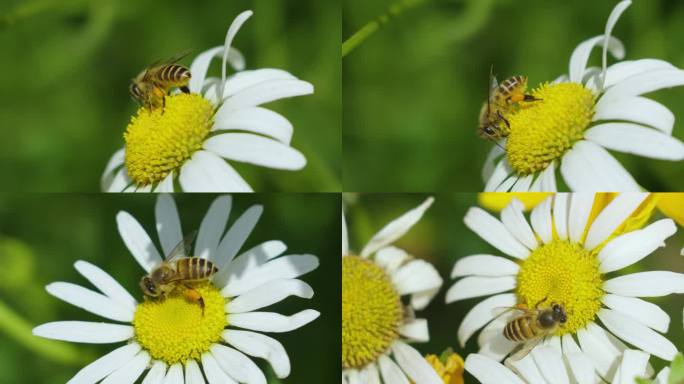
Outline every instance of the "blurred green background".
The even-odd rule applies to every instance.
[[[2,87],[0,98],[0,161],[5,179],[2,189],[9,191],[89,192],[100,191],[100,177],[110,156],[123,145],[122,133],[137,106],[128,95],[128,81],[155,60],[167,58],[189,49],[193,57],[205,50],[223,43],[228,26],[239,12],[251,8],[255,13],[239,32],[233,45],[245,54],[247,69],[271,67],[284,69],[315,85],[315,95],[270,103],[265,106],[285,115],[295,127],[292,145],[307,156],[308,164],[303,170],[295,172],[275,170],[231,162],[256,191],[337,191],[341,189],[341,92],[339,48],[341,31],[340,8],[337,2],[269,0],[208,1],[154,0],[2,0],[0,7],[0,32]],[[220,75],[220,59],[209,70]],[[193,58],[186,58],[182,63],[189,65]]]
[[[457,337],[457,329],[468,311],[483,298],[474,298],[445,305],[445,293],[456,281],[448,278],[456,260],[462,257],[481,253],[498,255],[502,254],[468,229],[463,222],[466,211],[473,206],[479,206],[476,194],[451,193],[435,194],[435,202],[418,223],[395,244],[414,256],[428,261],[435,266],[445,281],[440,292],[426,309],[415,313],[417,317],[429,319],[430,342],[422,344],[412,344],[423,354],[439,354],[450,346],[464,358],[467,354],[477,352],[477,337],[471,337],[464,349],[460,348]],[[369,239],[386,224],[421,203],[428,196],[420,194],[368,194],[354,195],[346,194],[344,199],[346,208],[345,212],[350,238],[350,249],[359,252]],[[684,273],[684,258],[680,254],[684,241],[684,229],[678,226],[678,232],[666,241],[666,247],[659,249],[639,263],[617,273],[621,274],[650,270],[667,270]],[[660,306],[670,315],[671,321],[667,336],[680,350],[684,350],[684,332],[682,318],[684,304],[683,295],[672,295],[660,298],[646,299]],[[650,362],[658,371],[666,365],[664,361],[652,356]],[[662,214],[657,211],[649,222],[661,218]],[[465,383],[476,383],[475,379],[468,375]],[[498,217],[498,213],[491,212]]]
[[[137,218],[157,243],[154,216],[155,196],[107,196],[75,195],[30,195],[0,196],[0,285],[0,370],[2,383],[64,383],[86,364],[122,344],[95,345],[58,342],[57,358],[49,358],[17,342],[17,337],[25,338],[27,343],[46,344],[21,327],[8,334],[8,324],[17,322],[11,313],[24,319],[30,327],[49,321],[68,320],[103,321],[103,319],[52,297],[43,289],[46,284],[56,281],[66,281],[93,288],[72,266],[79,259],[94,263],[109,273],[136,297],[140,299],[138,283],[143,271],[128,252],[117,231],[115,216],[118,211],[125,210]],[[270,383],[332,383],[339,379],[340,369],[340,251],[340,196],[331,194],[289,195],[234,195],[229,225],[252,204],[264,204],[264,214],[242,249],[246,250],[264,241],[278,239],[288,244],[288,254],[312,253],[319,257],[321,267],[300,278],[314,287],[315,295],[311,300],[290,298],[266,309],[288,315],[310,308],[318,310],[322,315],[310,324],[292,332],[272,335],[281,342],[289,354],[292,366],[291,377],[281,381],[275,379],[267,363],[260,359],[253,359],[267,374]],[[214,198],[210,195],[175,195],[182,225],[186,232],[199,227],[204,214]]]
[[[481,191],[484,185],[480,175],[485,158],[492,145],[476,136],[480,106],[487,96],[489,71],[492,64],[500,79],[518,74],[528,75],[531,87],[567,72],[571,52],[581,41],[603,33],[607,18],[616,1],[473,0],[401,0],[421,5],[406,10],[343,59],[343,100],[344,190],[384,192]],[[684,2],[669,0],[636,0],[619,21],[613,34],[622,40],[626,48],[626,59],[655,58],[666,60],[681,68],[684,64]],[[653,191],[683,191],[682,163],[646,159],[613,152],[618,159],[643,187]],[[365,24],[383,13],[399,0],[345,0],[343,4],[343,38],[347,39]],[[684,86],[647,95],[671,108],[676,118],[674,136],[684,140]],[[600,64],[600,54],[595,51],[589,64]]]

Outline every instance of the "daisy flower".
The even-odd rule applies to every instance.
[[[417,223],[433,201],[431,197],[423,203],[391,222],[372,237],[360,254],[356,255],[349,250],[347,231],[343,215],[342,251],[342,384],[380,383],[393,384],[409,383],[409,379],[418,384],[442,384],[442,380],[416,349],[410,346],[408,342],[427,342],[429,337],[427,320],[414,317],[413,310],[423,310],[437,293],[443,281],[434,267],[425,261],[413,258],[405,251],[390,245]],[[402,296],[409,295],[407,303],[402,302]]]
[[[39,325],[33,331],[34,335],[57,340],[96,344],[125,343],[79,371],[68,383],[100,383],[132,384],[145,373],[144,383],[221,383],[267,383],[264,374],[248,356],[265,359],[279,378],[287,377],[290,372],[290,360],[282,344],[261,332],[288,332],[304,326],[319,316],[318,311],[307,309],[290,316],[259,310],[292,295],[305,298],[313,297],[312,287],[296,278],[317,268],[319,259],[312,255],[282,255],[287,246],[279,240],[268,241],[239,254],[240,249],[255,226],[263,210],[261,206],[252,206],[225,232],[227,219],[231,209],[231,196],[221,196],[212,203],[200,226],[193,255],[211,261],[220,269],[210,282],[197,284],[194,288],[201,293],[205,306],[203,311],[198,304],[187,301],[180,291],[163,299],[139,302],[111,276],[96,266],[84,261],[77,261],[74,268],[99,291],[64,282],[55,282],[47,286],[47,291],[58,298],[111,321],[108,322],[60,321]],[[117,224],[123,241],[146,274],[162,262],[162,254],[168,254],[182,239],[180,219],[173,198],[162,194],[157,201],[155,213],[161,251],[135,218],[125,211],[117,214]]]
[[[672,136],[675,115],[661,103],[640,96],[660,89],[684,85],[684,72],[665,61],[654,59],[623,61],[607,67],[607,51],[620,60],[624,57],[624,46],[611,33],[619,17],[632,2],[628,0],[618,3],[609,16],[604,34],[585,40],[576,47],[570,58],[569,74],[561,76],[553,82],[542,84],[531,94],[541,100],[528,103],[505,117],[511,127],[508,137],[491,150],[483,170],[486,191],[556,191],[556,171],[558,167],[565,183],[573,191],[640,191],[641,187],[607,150],[613,150],[661,160],[680,161],[684,158],[684,144]],[[603,46],[602,68],[586,67],[591,52],[595,46]]]
[[[514,367],[509,364],[505,366],[487,356],[479,354],[471,354],[466,358],[465,369],[477,379],[481,384],[513,384],[536,383],[569,383],[573,382],[586,383],[594,382],[575,377],[572,372],[568,372],[562,364],[542,369],[531,360],[542,354],[558,355],[558,351],[549,345],[537,350],[534,355],[523,358],[528,361],[520,367]],[[610,382],[616,384],[634,384],[636,378],[651,376],[652,368],[648,365],[649,355],[641,351],[627,349],[622,352],[616,363],[616,373],[614,379]],[[658,373],[654,383],[659,384],[668,384],[670,368],[665,368]]]
[[[231,45],[236,34],[245,21],[252,15],[252,11],[245,11],[236,17],[227,32],[224,45],[207,50],[196,57],[190,67],[192,77],[188,86],[190,93],[177,93],[166,97],[166,106],[150,112],[142,106],[131,119],[124,134],[125,146],[111,157],[105,169],[101,182],[103,190],[109,192],[172,192],[178,190],[193,192],[251,192],[251,188],[247,183],[226,160],[242,162],[275,169],[298,170],[306,166],[306,159],[300,152],[290,146],[293,130],[292,125],[284,116],[259,106],[271,101],[313,93],[313,86],[280,69],[244,70],[245,64],[243,56]],[[221,78],[206,77],[208,68],[214,57],[222,57]],[[226,76],[227,63],[238,71],[230,77]]]
[[[672,219],[659,220],[639,229],[627,231],[624,227],[643,204],[650,204],[645,193],[627,193],[618,195],[605,205],[595,203],[603,198],[598,195],[577,193],[552,195],[535,207],[530,214],[531,227],[523,213],[523,204],[514,199],[501,213],[501,221],[478,207],[470,208],[464,219],[466,226],[509,258],[494,255],[480,254],[464,257],[455,263],[451,276],[460,279],[447,291],[446,302],[450,303],[466,299],[494,295],[481,301],[465,316],[458,330],[458,337],[462,346],[481,328],[478,339],[479,353],[501,361],[520,345],[505,338],[503,332],[504,325],[518,315],[518,311],[502,312],[500,308],[523,304],[530,308],[546,308],[555,303],[563,306],[567,314],[567,321],[543,343],[535,344],[527,360],[509,359],[511,365],[522,371],[532,362],[542,371],[567,366],[580,383],[595,382],[599,376],[609,382],[614,377],[618,359],[628,343],[636,348],[670,362],[677,352],[675,346],[663,335],[669,329],[670,317],[659,306],[639,298],[664,296],[674,293],[684,293],[684,274],[667,271],[650,271],[618,275],[614,273],[638,262],[660,247],[677,231]],[[552,347],[553,353],[538,349]]]

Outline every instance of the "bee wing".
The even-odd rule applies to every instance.
[[[503,315],[511,311],[517,311],[521,313],[527,312],[523,309],[518,307],[512,306],[510,307],[496,307],[492,309],[492,314],[496,317],[502,316]]]
[[[181,60],[189,55],[193,51],[188,49],[181,52],[165,60],[161,61],[160,65],[161,64],[167,65],[169,64],[173,64]]]
[[[527,356],[540,342],[544,340],[546,335],[542,334],[533,338],[522,344],[518,350],[510,355],[509,359],[513,362],[521,360]]]
[[[197,234],[196,230],[189,234],[184,237],[171,251],[166,258],[166,262],[171,262],[179,258],[183,257],[187,257],[189,254],[191,249],[191,245]]]
[[[493,72],[493,64],[490,68],[489,84],[489,88],[490,94],[498,87],[498,82]]]

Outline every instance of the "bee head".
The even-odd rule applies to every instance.
[[[129,87],[129,92],[132,97],[137,101],[140,101],[142,98],[142,93],[139,87],[136,82],[132,81]]]
[[[554,316],[561,324],[566,322],[567,321],[567,317],[566,313],[564,309],[561,305],[557,304],[553,304],[552,307],[552,311],[553,309]]]
[[[143,292],[146,296],[155,298],[161,296],[161,291],[158,287],[156,283],[148,276],[144,276],[140,282],[140,286]]]

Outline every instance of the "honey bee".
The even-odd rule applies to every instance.
[[[178,88],[185,93],[189,93],[188,84],[191,77],[190,70],[186,67],[176,63],[189,53],[183,53],[163,62],[157,62],[140,72],[136,78],[132,80],[129,89],[131,96],[140,104],[151,111],[157,108],[161,107],[163,112],[165,105],[165,99],[171,89]]]
[[[514,76],[504,80],[500,85],[493,74],[493,70],[490,70],[490,83],[489,92],[487,100],[483,105],[480,112],[478,133],[481,138],[496,141],[508,135],[510,125],[504,115],[518,107],[521,102],[529,102],[542,100],[526,93],[528,77],[522,76]]]
[[[513,355],[513,359],[518,360],[524,357],[539,342],[543,340],[546,336],[551,335],[567,322],[567,315],[564,306],[553,302],[550,307],[539,309],[539,305],[547,299],[544,299],[535,305],[535,309],[529,309],[525,304],[509,308],[510,309],[522,312],[508,321],[503,329],[503,336],[509,340],[521,344],[520,350]]]
[[[208,280],[218,272],[218,268],[210,261],[203,258],[187,256],[190,245],[194,239],[196,232],[185,237],[170,253],[164,261],[153,269],[148,275],[142,277],[139,284],[146,298],[155,299],[163,299],[173,292],[179,287],[182,286],[186,288],[184,294],[187,301],[198,303],[204,314],[204,301],[200,292],[193,288],[192,284]]]

